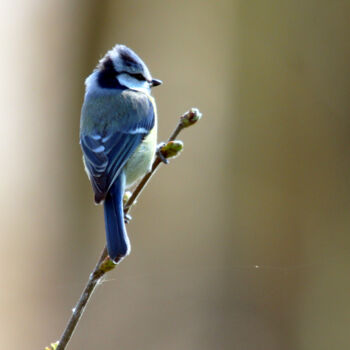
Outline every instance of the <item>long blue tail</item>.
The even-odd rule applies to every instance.
[[[125,227],[123,209],[123,197],[125,186],[125,176],[122,172],[117,178],[108,193],[104,203],[104,211],[106,234],[107,247],[110,258],[116,262],[120,262],[122,258],[129,254],[130,250],[130,244]]]

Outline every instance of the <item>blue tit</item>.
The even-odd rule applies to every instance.
[[[94,192],[95,203],[103,203],[108,256],[117,263],[130,253],[130,244],[124,223],[123,200],[124,191],[150,170],[155,156],[157,140],[157,114],[155,101],[151,94],[151,88],[161,84],[161,80],[153,79],[146,65],[135,52],[123,45],[116,45],[113,49],[107,52],[90,76],[85,81],[86,91],[81,113],[80,132],[80,144],[82,149],[84,165]]]

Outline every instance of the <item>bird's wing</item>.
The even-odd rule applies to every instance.
[[[95,194],[95,201],[99,204],[106,196],[108,191],[121,171],[125,164],[138,146],[153,127],[155,122],[153,103],[146,97],[143,102],[149,104],[143,108],[123,108],[123,115],[116,117],[121,119],[122,123],[113,122],[100,132],[98,128],[92,132],[85,133],[83,128],[80,137],[80,141],[84,156],[84,162],[92,184]]]

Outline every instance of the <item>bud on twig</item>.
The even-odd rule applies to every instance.
[[[199,120],[201,119],[202,115],[200,111],[196,108],[192,108],[188,111],[180,118],[182,126],[184,127],[188,127],[194,124]]]
[[[170,141],[162,147],[161,146],[160,151],[164,157],[164,158],[168,159],[177,157],[181,152],[183,149],[183,145],[182,141],[176,140],[174,141]]]

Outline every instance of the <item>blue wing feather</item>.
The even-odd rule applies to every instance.
[[[85,166],[95,194],[95,202],[99,203],[104,199],[104,208],[108,254],[113,261],[118,262],[130,252],[130,245],[124,223],[123,204],[126,177],[123,168],[143,139],[152,129],[155,123],[155,107],[152,98],[143,93],[127,89],[121,90],[106,91],[102,94],[98,91],[89,91],[85,96],[81,117],[80,140]]]
[[[84,156],[84,160],[95,194],[95,200],[98,204],[105,198],[109,190],[122,170],[125,164],[136,149],[141,144],[142,140],[154,126],[154,111],[151,103],[148,98],[144,103],[148,103],[147,108],[143,108],[142,119],[140,115],[142,110],[131,109],[130,112],[137,115],[124,115],[122,125],[114,123],[108,123],[112,125],[100,125],[91,132],[85,132],[81,129],[80,141]]]

